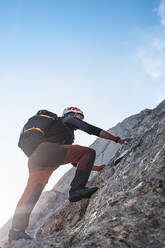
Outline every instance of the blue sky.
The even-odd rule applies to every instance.
[[[1,173],[0,177],[1,197],[1,209],[0,226],[13,214],[15,206],[25,187],[28,174],[27,169],[27,160],[23,153],[17,148],[19,134],[25,121],[39,109],[48,109],[60,115],[66,106],[77,106],[85,111],[86,121],[104,129],[108,129],[130,115],[137,113],[145,108],[154,108],[165,96],[165,0],[155,0],[149,1],[145,0],[89,0],[64,0],[30,1],[1,0],[0,5],[0,88],[1,95],[0,100],[1,108]],[[76,143],[89,146],[96,138],[77,131]],[[68,166],[62,168],[53,175],[46,189],[50,188]]]

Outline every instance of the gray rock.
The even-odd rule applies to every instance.
[[[165,179],[164,175],[165,171],[165,100],[153,110],[145,110],[136,115],[130,117],[109,130],[114,134],[123,137],[133,137],[133,141],[122,146],[104,140],[98,139],[91,145],[97,152],[96,163],[106,163],[107,167],[100,173],[94,173],[91,177],[88,186],[98,186],[100,189],[92,196],[90,200],[82,200],[76,203],[71,203],[67,200],[68,188],[75,169],[70,170],[55,186],[50,192],[46,192],[38,206],[38,211],[36,205],[36,212],[32,218],[32,223],[34,219],[36,224],[32,224],[29,231],[38,229],[36,232],[34,241],[16,241],[11,244],[7,243],[3,245],[3,248],[16,248],[23,247],[28,248],[32,247],[39,248],[53,247],[68,248],[106,247],[117,248],[165,248],[165,215],[164,211],[165,203]],[[43,220],[41,224],[40,218]]]

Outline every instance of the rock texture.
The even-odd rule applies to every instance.
[[[165,214],[164,210],[165,206],[165,101],[152,110],[145,110],[138,114],[130,117],[118,124],[109,131],[115,134],[124,137],[133,137],[133,141],[122,146],[104,140],[98,139],[91,145],[97,152],[96,164],[101,163],[106,163],[107,167],[100,173],[93,173],[88,185],[98,186],[100,189],[94,194],[90,200],[85,200],[75,203],[71,203],[67,200],[67,185],[69,182],[69,172],[64,176],[65,180],[59,182],[49,194],[51,195],[50,200],[51,204],[42,201],[46,207],[40,206],[43,210],[41,227],[32,225],[31,229],[35,230],[39,227],[35,234],[35,240],[31,241],[19,240],[4,244],[3,248],[17,248],[21,247],[30,248],[47,248],[51,247],[62,248],[86,248],[90,247],[107,248],[165,248]],[[59,207],[55,209],[56,204],[52,192],[57,190],[58,187]],[[35,224],[39,218],[36,214]],[[48,209],[51,209],[48,216]]]

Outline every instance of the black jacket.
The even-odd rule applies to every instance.
[[[91,135],[94,135],[99,136],[99,134],[102,129],[99,128],[85,122],[75,117],[71,116],[67,116],[65,117],[61,117],[49,130],[46,135],[45,139],[50,142],[53,142],[61,144],[72,144],[74,141],[74,131],[78,129],[83,131]]]

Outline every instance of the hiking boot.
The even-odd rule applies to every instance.
[[[99,188],[98,187],[86,188],[88,187],[83,187],[83,188],[75,190],[76,191],[70,191],[69,194],[69,201],[74,202],[79,201],[84,198],[90,198],[92,194],[96,192]]]
[[[18,230],[10,229],[8,239],[9,241],[22,239],[31,240],[33,239],[23,230]]]

